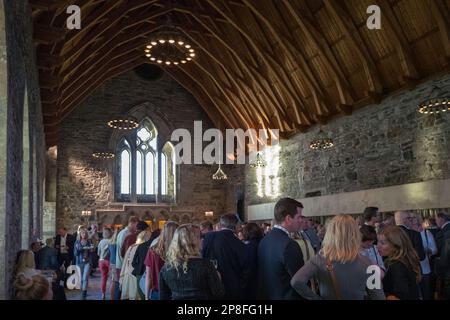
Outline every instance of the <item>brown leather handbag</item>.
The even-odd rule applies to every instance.
[[[335,273],[333,267],[332,263],[328,258],[326,262],[327,266],[327,269],[330,273],[332,280],[333,287],[335,292],[336,299],[338,300],[342,300],[342,298]]]

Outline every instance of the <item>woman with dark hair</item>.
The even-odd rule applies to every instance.
[[[255,223],[248,223],[244,225],[242,230],[243,240],[246,245],[248,261],[250,273],[247,286],[246,295],[245,295],[247,299],[256,299],[257,295],[257,286],[258,288],[257,279],[258,272],[257,267],[257,254],[259,242],[263,238],[264,234],[262,229]]]
[[[377,246],[380,253],[385,258],[385,263],[387,270],[383,280],[383,289],[388,300],[418,300],[420,296],[419,284],[421,277],[420,261],[414,248],[408,236],[403,230],[396,226],[389,226],[382,230],[378,237],[378,242]]]
[[[373,264],[379,266],[382,271],[382,278],[386,269],[383,260],[379,253],[377,248],[374,244],[377,238],[376,229],[372,226],[368,225],[364,225],[360,227],[360,231],[362,235],[362,241],[361,250],[360,254],[369,258]]]

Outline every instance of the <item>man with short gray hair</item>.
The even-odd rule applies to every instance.
[[[412,229],[412,222],[413,218],[410,212],[406,211],[397,211],[394,216],[396,225],[402,229],[408,236],[418,256],[420,261],[423,261],[426,257],[420,233]]]
[[[215,260],[217,263],[217,269],[221,276],[225,289],[225,299],[244,299],[248,281],[249,271],[250,273],[245,244],[239,240],[235,233],[238,220],[237,215],[227,214],[220,217],[219,221],[220,231],[205,233],[202,248],[202,256],[207,259]]]

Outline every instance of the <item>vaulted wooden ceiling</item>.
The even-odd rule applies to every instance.
[[[165,67],[165,71],[192,93],[214,122],[234,128],[279,128],[284,136],[304,131],[316,123],[326,123],[331,117],[341,114],[348,115],[356,108],[372,103],[377,103],[386,95],[398,90],[412,88],[420,81],[441,72],[448,72],[450,59],[450,0],[171,0],[29,0],[33,9],[34,31],[46,136],[48,147],[57,144],[59,123],[75,108],[106,80],[148,61],[143,51],[150,34],[167,21],[167,15],[180,32],[195,45],[197,56],[193,61],[184,65]],[[67,30],[66,25],[66,8],[74,3],[81,8],[81,30]],[[381,8],[381,30],[369,30],[366,25],[368,6],[374,4]]]

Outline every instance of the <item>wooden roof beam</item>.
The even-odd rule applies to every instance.
[[[333,15],[337,23],[341,29],[352,48],[359,57],[367,79],[368,89],[367,95],[381,95],[383,92],[383,86],[375,63],[360,37],[359,33],[348,14],[339,4],[337,1],[324,1],[325,8]]]
[[[37,64],[38,68],[42,69],[51,70],[63,64],[64,62],[63,58],[62,57],[46,53],[41,50],[37,50],[36,54],[37,56],[36,61],[37,59]]]
[[[74,94],[75,95],[85,87],[86,87],[86,83],[93,81],[100,76],[108,71],[112,66],[117,67],[122,65],[126,63],[140,58],[143,64],[146,60],[145,57],[135,50],[129,52],[125,55],[117,56],[112,59],[109,59],[93,72],[82,77],[77,81],[68,83],[60,92],[60,104],[64,105],[65,102],[73,98]]]
[[[414,79],[419,79],[420,76],[418,72],[410,49],[409,44],[405,36],[389,3],[385,0],[379,0],[378,3],[383,14],[385,30],[386,35],[394,46],[396,50],[397,56],[398,56],[403,73],[401,76],[400,80],[404,85],[407,81],[411,82],[413,78]]]
[[[60,76],[50,74],[50,72],[44,72],[41,70],[39,70],[39,83],[41,88],[51,89],[54,88],[58,87],[62,82],[62,78],[58,77]]]
[[[223,119],[226,125],[231,127],[231,125],[221,114],[218,110],[211,110],[211,106],[215,106],[215,104],[208,98],[206,94],[202,94],[194,84],[194,82],[189,80],[179,72],[175,72],[174,69],[166,69],[165,71],[176,81],[188,91],[193,95],[208,116],[212,121],[216,128],[218,128]]]
[[[99,22],[113,10],[120,10],[127,7],[127,1],[119,0],[118,2],[117,0],[113,2],[106,1],[96,8],[85,17],[83,17],[82,24],[82,30],[70,30],[65,38],[65,42],[69,43],[81,35],[81,36],[88,30]]]
[[[122,53],[141,48],[142,57],[144,54],[144,47],[149,41],[146,39],[135,40],[150,33],[151,33],[153,29],[147,28],[140,28],[138,31],[128,35],[124,34],[117,37],[110,46],[106,46],[97,52],[91,54],[91,56],[83,55],[76,59],[72,64],[75,67],[66,69],[61,75],[63,78],[72,82],[76,81],[85,74],[88,74],[90,70],[110,59],[111,59],[111,56],[115,57]]]
[[[450,27],[449,23],[450,19],[450,13],[446,4],[442,1],[437,0],[435,1],[430,1],[431,10],[434,17],[437,23],[444,50],[446,56],[446,60],[443,66],[445,68],[450,69]]]
[[[38,44],[52,44],[61,40],[64,38],[66,32],[65,29],[44,25],[39,24],[35,24],[33,30],[34,30],[33,37],[34,42]]]
[[[302,12],[298,10],[295,10],[291,3],[287,0],[283,0],[283,3],[287,10],[293,17],[300,28],[314,45],[323,58],[328,68],[333,75],[340,97],[342,104],[353,104],[355,95],[351,86],[347,80],[346,76],[336,59],[329,45],[323,36]]]
[[[206,74],[207,74],[228,102],[233,110],[237,114],[241,121],[245,124],[246,128],[254,128],[255,126],[252,121],[247,112],[246,108],[242,105],[236,105],[235,100],[234,102],[227,91],[227,86],[224,84],[219,82],[213,74],[199,63],[195,58],[193,63],[201,70]],[[188,68],[183,66],[183,70]]]
[[[245,90],[240,90],[240,86],[237,82],[237,79],[240,79],[239,75],[238,75],[232,71],[230,66],[225,66],[224,63],[209,50],[206,45],[202,37],[203,43],[201,43],[196,39],[191,36],[188,32],[181,30],[184,34],[208,55],[215,63],[221,67],[221,71],[225,73],[229,81],[234,84],[234,87],[239,91],[238,93],[234,92],[232,88],[228,88],[232,93],[238,97],[241,96],[245,97],[250,102],[248,105],[250,114],[257,115],[260,121],[265,122],[262,118],[259,113],[263,113],[263,117],[266,117],[265,110],[257,110],[254,104],[256,101],[252,99],[252,97],[247,96]],[[206,69],[210,69],[209,68],[206,64]],[[242,102],[243,106],[246,102]],[[255,104],[259,106],[259,103]]]
[[[251,36],[241,28],[241,26],[237,23],[233,13],[232,14],[228,7],[226,11],[220,7],[218,3],[212,0],[207,0],[209,4],[227,19],[231,25],[237,29],[247,40],[251,44],[252,48],[256,51],[261,59],[275,77],[279,83],[284,85],[286,94],[293,100],[300,103],[300,99],[297,95],[296,91],[293,87],[289,80],[289,77],[283,67],[276,63],[275,61],[267,51],[263,52],[255,42]],[[278,69],[279,73],[276,71]]]
[[[65,60],[70,59],[88,46],[94,42],[107,31],[113,27],[124,17],[131,11],[139,9],[148,5],[148,0],[135,0],[138,1],[132,7],[132,9],[128,8],[126,4],[125,4],[115,11],[111,13],[109,19],[112,21],[105,27],[104,25],[100,25],[94,28],[73,47],[64,54]],[[162,8],[156,10],[149,15],[151,16],[146,16],[146,20],[150,20],[153,18],[171,11],[171,8]],[[121,32],[124,28],[128,28],[132,26],[126,18],[122,23],[120,28],[115,28],[113,32]],[[136,23],[142,22],[141,20]]]
[[[257,79],[257,77],[261,79],[261,76],[256,68],[251,67],[251,63],[244,61],[244,57],[242,54],[238,54],[237,51],[228,44],[224,35],[220,33],[219,29],[216,27],[214,31],[211,27],[216,25],[214,23],[210,24],[206,23],[200,16],[199,14],[195,14],[195,12],[187,9],[181,9],[177,7],[175,10],[184,13],[188,14],[194,18],[204,29],[209,31],[225,48],[229,50],[229,51],[239,64],[242,68],[253,80],[255,84],[261,86],[261,92],[268,93],[269,100],[272,101],[274,106],[277,106],[277,112],[284,114],[284,110],[278,105],[277,101],[271,98],[270,95],[275,96],[271,88],[263,85]],[[255,76],[259,74],[259,76]]]
[[[299,51],[297,49],[291,40],[279,34],[284,34],[278,30],[277,30],[269,18],[258,8],[250,1],[246,0],[242,0],[248,7],[265,25],[267,27],[278,44],[289,57],[293,65],[299,70],[303,73],[302,77],[306,78],[306,86],[310,87],[310,90],[316,90],[320,96],[324,95],[319,84],[307,62],[303,54]],[[298,58],[300,60],[302,65],[300,66],[297,62]],[[273,56],[270,56],[271,59],[275,60]],[[264,34],[262,29],[260,32]],[[289,47],[286,45],[289,44]]]
[[[74,99],[66,99],[67,103],[62,105],[61,103],[59,113],[62,120],[79,104],[85,100],[94,90],[100,86],[109,79],[121,74],[126,71],[131,69],[145,62],[141,57],[129,61],[121,65],[116,63],[112,63],[109,65],[105,65],[101,70],[100,75],[88,83],[84,84],[84,89],[76,92],[70,96]]]
[[[67,1],[61,0],[63,1],[55,0],[29,0],[30,5],[32,9],[37,9],[47,11],[53,10],[61,6],[63,6],[70,1],[66,0]]]
[[[224,108],[219,105],[218,104],[221,98],[212,96],[211,94],[199,80],[199,79],[190,74],[188,71],[182,68],[179,67],[175,70],[178,70],[186,74],[190,79],[190,81],[192,81],[197,84],[197,86],[203,90],[203,91],[213,103],[215,106],[217,110],[228,123],[230,124],[231,128],[240,128],[241,126],[239,122],[234,116],[232,113],[228,112],[228,114],[225,114],[225,111],[230,111],[226,107]]]

